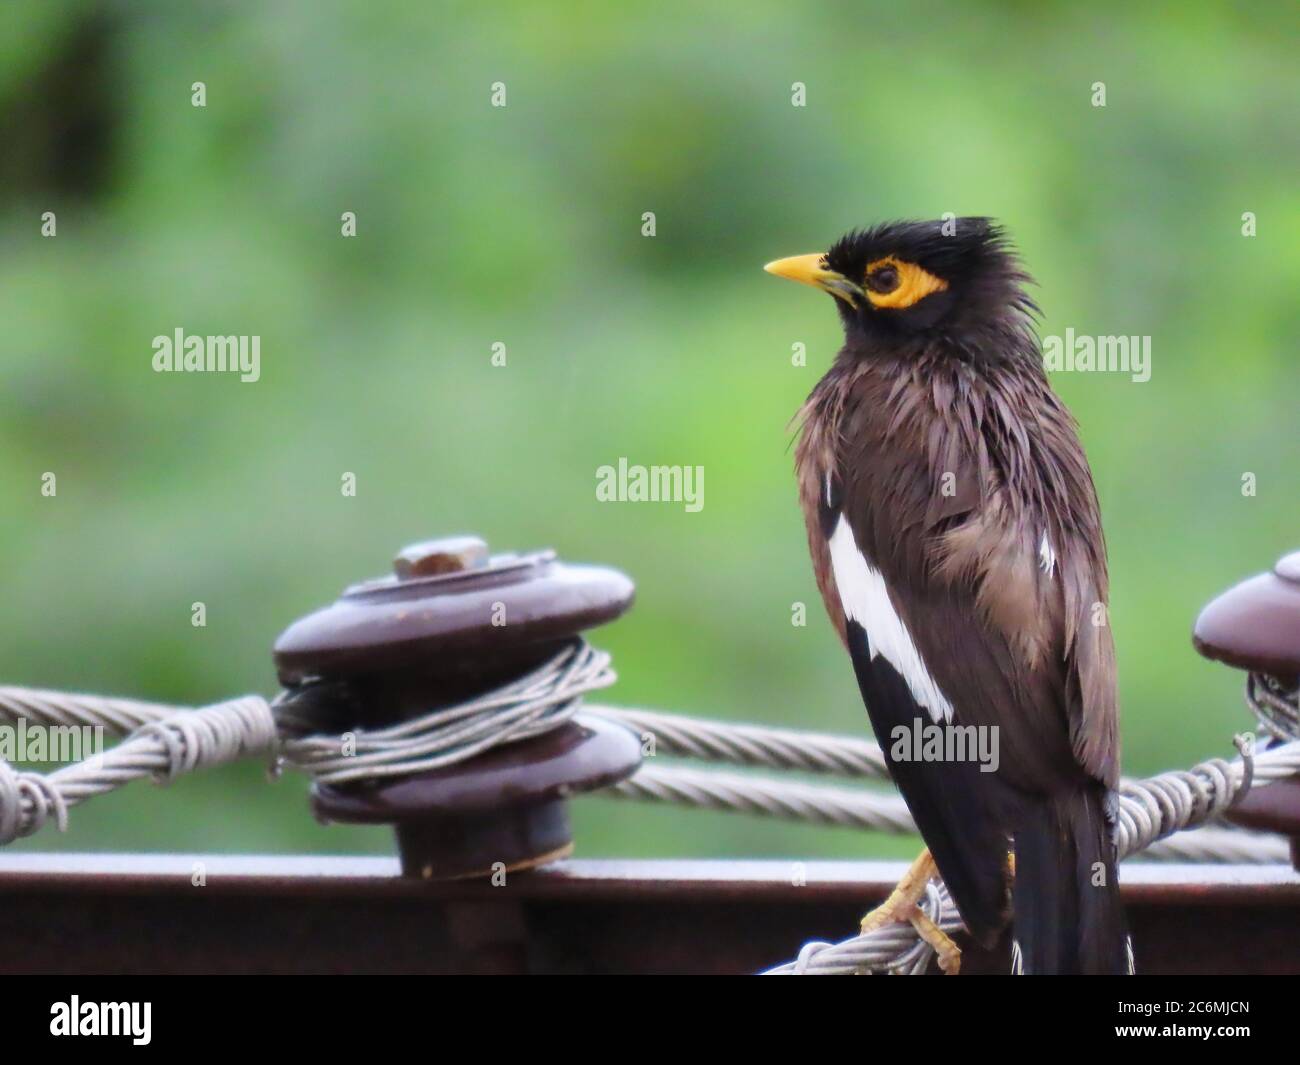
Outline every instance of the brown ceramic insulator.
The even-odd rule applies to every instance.
[[[1204,608],[1197,620],[1192,639],[1197,650],[1207,657],[1247,671],[1277,678],[1285,686],[1294,686],[1300,678],[1300,551],[1283,557],[1270,572],[1249,579],[1226,591]],[[1249,791],[1227,814],[1228,821],[1250,829],[1275,832],[1291,837],[1293,863],[1300,870],[1300,778],[1294,778]]]
[[[561,727],[531,741],[497,747],[469,762],[363,790],[316,785],[312,796],[313,810],[327,819],[350,822],[396,824],[404,873],[448,880],[491,873],[498,867],[509,871],[568,855],[573,843],[565,799],[577,793],[603,787],[630,776],[640,764],[640,740],[627,729],[604,720],[579,716]]]
[[[416,545],[435,562],[412,561],[412,547],[399,554],[397,566],[410,577],[385,576],[348,587],[335,603],[293,623],[277,640],[273,654],[282,684],[291,685],[310,677],[349,678],[407,669],[453,677],[483,671],[496,672],[505,658],[545,659],[575,634],[619,617],[631,604],[634,588],[629,578],[612,568],[560,563],[552,551],[488,556],[484,543],[480,553],[465,548],[467,537]],[[467,568],[447,568],[453,556]]]
[[[337,602],[293,623],[276,642],[273,658],[285,687],[327,682],[329,713],[320,723],[322,733],[387,726],[492,690],[540,666],[586,629],[616,618],[630,606],[635,588],[624,574],[604,567],[564,564],[550,551],[492,556],[477,537],[458,537],[412,545],[398,554],[393,575],[350,586]],[[627,778],[640,765],[640,740],[625,728],[581,716],[548,734],[493,749],[463,763],[417,775],[353,785],[314,786],[312,808],[328,821],[394,824],[406,874],[448,879],[529,867],[567,853],[572,843],[565,798]]]
[[[1292,778],[1271,783],[1265,787],[1251,790],[1229,813],[1228,819],[1234,823],[1250,829],[1279,832],[1300,839],[1300,778]]]
[[[1273,832],[1290,837],[1292,862],[1296,869],[1300,871],[1300,776],[1274,782],[1265,787],[1251,789],[1246,796],[1229,809],[1225,817],[1229,822],[1251,830]]]
[[[1193,638],[1194,646],[1205,657],[1248,671],[1271,675],[1291,684],[1300,674],[1300,551],[1283,557],[1271,572],[1248,579],[1220,595],[1203,609],[1195,624]]]

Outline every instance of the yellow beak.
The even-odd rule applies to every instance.
[[[769,273],[818,288],[855,306],[858,298],[862,296],[862,289],[842,275],[825,267],[825,253],[813,253],[780,259],[766,264],[764,268]]]

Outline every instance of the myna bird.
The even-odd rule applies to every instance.
[[[1113,804],[1119,769],[1115,654],[1108,622],[1106,554],[1095,489],[1073,418],[1049,386],[1033,329],[1037,309],[1023,287],[1030,282],[1002,230],[987,218],[961,218],[944,222],[899,222],[848,234],[827,251],[768,263],[768,272],[817,287],[834,297],[847,340],[801,410],[796,468],[816,580],[833,622],[848,650],[876,737],[927,847],[887,902],[863,920],[865,930],[892,920],[909,921],[935,946],[945,972],[958,968],[959,949],[916,905],[936,867],[973,938],[989,946],[1010,920],[1025,973],[1122,973],[1128,971],[1128,944],[1117,887]],[[932,727],[993,740],[996,770],[971,758],[971,743],[937,745],[928,759],[894,738]]]

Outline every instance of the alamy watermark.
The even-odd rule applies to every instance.
[[[896,725],[890,732],[890,758],[896,762],[976,762],[982,773],[996,772],[1000,764],[999,726],[984,726],[929,723],[918,717],[909,725]]]
[[[66,763],[81,762],[102,756],[104,749],[104,726],[43,725],[29,723],[26,718],[18,718],[16,725],[0,725],[0,761],[31,763]]]
[[[1145,383],[1151,379],[1151,336],[1097,336],[1076,334],[1073,328],[1067,328],[1064,336],[1051,335],[1043,337],[1043,367],[1050,372],[1095,372],[1128,373],[1134,383]]]
[[[630,464],[626,457],[619,457],[617,465],[602,465],[596,471],[596,499],[600,502],[682,502],[687,513],[698,513],[704,505],[704,466],[649,466]]]
[[[159,335],[154,337],[152,343],[153,352],[152,365],[155,372],[238,372],[241,382],[254,383],[260,379],[260,335],[186,335],[182,327],[177,327],[171,336]]]
[[[142,1046],[151,1043],[151,1002],[122,1001],[116,1002],[82,1001],[78,995],[72,995],[68,1001],[56,1001],[50,1006],[50,1036],[92,1036],[129,1037],[134,1045]]]

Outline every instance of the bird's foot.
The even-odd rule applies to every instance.
[[[891,923],[910,923],[919,936],[935,950],[941,970],[947,975],[955,975],[959,972],[961,952],[955,943],[919,906],[930,880],[938,875],[937,868],[928,849],[920,855],[884,902],[865,916],[861,922],[861,932],[865,934]]]
[[[919,902],[923,898],[928,882],[938,875],[937,867],[928,849],[916,859],[890,894],[884,901],[861,920],[861,927],[863,934],[875,930],[889,923],[908,923]]]

